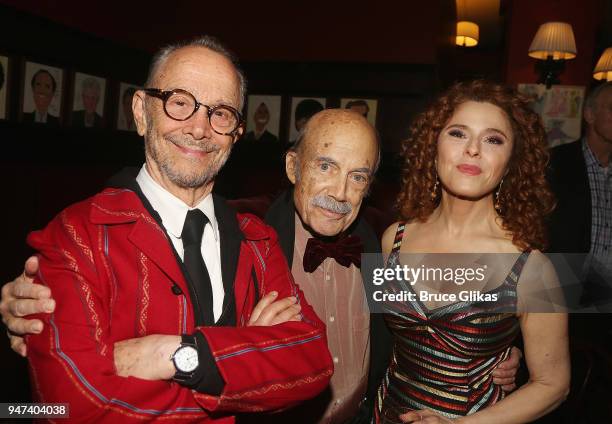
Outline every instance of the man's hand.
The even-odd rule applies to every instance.
[[[266,294],[257,304],[253,310],[247,326],[270,326],[280,324],[289,321],[301,321],[301,306],[295,302],[298,300],[293,296],[287,297],[280,300],[276,300],[278,294],[275,290]]]
[[[124,340],[114,344],[114,361],[117,375],[124,377],[134,377],[147,380],[170,380],[175,374],[176,370],[171,359],[172,356],[181,343],[181,336],[175,335],[151,335],[142,337]]]
[[[49,288],[43,285],[33,284],[33,279],[39,268],[38,259],[33,256],[26,261],[23,273],[13,281],[5,284],[2,288],[2,298],[0,302],[0,312],[3,322],[8,328],[11,348],[20,355],[25,357],[28,351],[22,336],[28,334],[36,334],[41,332],[44,324],[38,319],[29,320],[21,317],[37,313],[52,313],[55,308],[55,302],[51,297],[51,292]]]
[[[520,364],[520,360],[523,356],[521,350],[513,346],[511,350],[510,355],[504,362],[500,363],[496,369],[492,373],[494,383],[502,386],[502,390],[507,393],[508,393],[516,389],[515,378]]]

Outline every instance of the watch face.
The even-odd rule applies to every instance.
[[[179,349],[176,352],[173,359],[176,367],[180,372],[186,372],[186,373],[194,371],[198,366],[199,363],[198,358],[198,352],[194,347],[190,346],[184,346]]]

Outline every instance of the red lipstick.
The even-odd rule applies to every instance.
[[[465,164],[461,164],[457,166],[457,169],[461,172],[467,175],[475,176],[481,174],[482,172],[481,168],[477,166],[473,165]]]

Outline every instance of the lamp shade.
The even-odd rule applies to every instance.
[[[468,47],[472,47],[478,45],[479,35],[479,29],[478,25],[472,22],[466,21],[457,21],[457,27],[456,44],[461,46]]]
[[[598,80],[612,81],[612,47],[608,47],[603,53],[597,63],[594,69],[593,73],[593,77]]]
[[[529,56],[538,59],[546,60],[548,56],[552,56],[553,60],[568,59],[576,58],[577,51],[572,27],[570,24],[562,22],[548,22],[540,26],[532,42],[528,52]]]

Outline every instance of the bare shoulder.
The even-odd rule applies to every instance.
[[[530,254],[524,266],[518,282],[518,293],[519,299],[525,311],[550,312],[564,312],[566,303],[564,294],[554,265],[551,261],[545,254],[538,250],[534,250]]]
[[[548,257],[543,253],[539,250],[532,250],[529,255],[524,267],[524,272],[528,274],[534,274],[544,275],[548,273],[555,272],[554,266]]]

